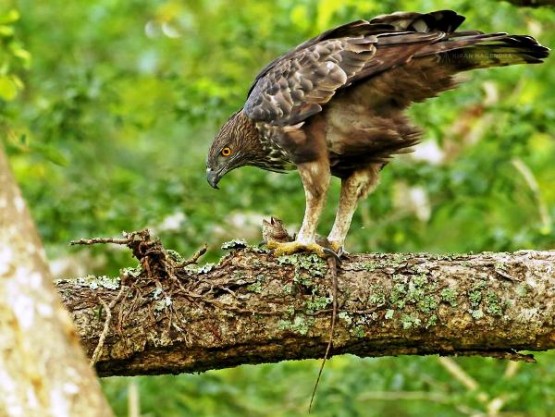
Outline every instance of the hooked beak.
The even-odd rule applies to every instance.
[[[213,188],[218,189],[218,182],[220,181],[221,177],[220,173],[219,171],[215,171],[209,168],[206,173],[208,182]]]

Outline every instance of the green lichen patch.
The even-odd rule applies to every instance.
[[[406,297],[408,290],[408,285],[400,282],[396,282],[393,286],[391,290],[389,300],[392,305],[400,309],[404,308],[406,301]]]
[[[314,320],[310,318],[307,318],[303,316],[298,315],[292,320],[280,320],[278,323],[278,329],[283,330],[290,331],[304,336],[307,335],[310,329],[314,325]]]
[[[165,249],[165,251],[168,257],[172,260],[177,263],[181,263],[181,262],[185,261],[185,257],[184,259],[183,256],[176,251],[171,249]]]
[[[415,327],[419,327],[421,324],[421,319],[417,316],[415,315],[405,314],[401,316],[400,321],[402,325],[403,329],[407,330]]]
[[[272,251],[263,246],[255,245],[250,245],[245,249],[249,252],[256,254],[265,254],[272,253]]]
[[[369,304],[372,306],[381,306],[385,304],[386,302],[386,295],[381,286],[376,285],[372,285],[371,288],[371,293],[368,299]]]
[[[120,286],[120,281],[119,277],[111,277],[104,275],[97,277],[96,282],[99,286],[108,289],[118,289]]]
[[[523,282],[518,285],[516,289],[516,294],[520,297],[526,297],[530,291],[530,287],[528,284]]]
[[[288,283],[283,286],[283,290],[284,294],[293,294],[294,290],[294,286],[292,284]]]
[[[156,300],[159,299],[163,292],[163,291],[161,287],[157,287],[150,293],[150,297]]]
[[[376,304],[383,301],[388,301],[392,308],[386,312],[386,319],[393,318],[393,312],[399,311],[400,316],[400,320],[404,329],[408,329],[424,325],[428,327],[435,325],[438,321],[436,313],[442,299],[437,290],[437,282],[430,276],[425,273],[410,277],[400,274],[394,274],[392,277],[392,286],[388,297],[381,298],[379,289],[373,296],[371,300]]]
[[[438,319],[437,315],[433,314],[431,316],[430,315],[426,321],[425,327],[428,328],[432,327],[436,325],[438,321]]]
[[[263,282],[258,280],[256,282],[247,286],[247,290],[254,293],[260,294],[262,291],[263,286]]]
[[[345,312],[341,312],[338,314],[338,318],[346,323],[346,324],[350,326],[352,323],[353,322],[353,318],[349,313]]]
[[[475,309],[479,306],[482,301],[483,295],[483,290],[487,287],[487,283],[482,280],[473,285],[468,292],[468,297],[471,309]]]
[[[84,287],[88,287],[92,289],[104,288],[112,290],[120,288],[121,281],[119,277],[110,277],[105,275],[99,276],[89,275],[85,277],[80,277],[73,280],[76,284]],[[59,280],[55,282],[61,282],[64,280]]]
[[[442,302],[448,303],[451,307],[456,307],[458,303],[457,304],[457,300],[458,294],[456,290],[451,288],[445,288],[440,292]]]
[[[250,261],[250,265],[254,268],[261,268],[265,265],[264,264],[260,259],[256,258],[255,258]]]
[[[213,263],[207,263],[195,270],[199,274],[205,274],[213,270],[215,266],[215,264]]]
[[[300,254],[285,255],[278,258],[277,262],[281,265],[289,265],[294,266],[296,271],[299,269],[303,269],[309,271],[311,275],[316,276],[325,276],[327,270],[327,266],[326,262],[315,254],[310,254],[298,253]]]
[[[242,249],[247,248],[248,245],[246,241],[242,239],[236,239],[229,241],[225,242],[221,245],[221,249],[223,250],[227,250]]]
[[[410,280],[411,285],[417,288],[420,288],[424,286],[428,283],[428,278],[426,274],[420,273],[420,275],[415,276]]]
[[[241,270],[235,270],[237,271],[233,271],[232,275],[233,277],[233,281],[238,284],[245,284],[246,282],[249,278],[249,276],[245,271]],[[252,281],[252,278],[249,280]]]
[[[405,254],[397,253],[395,254],[394,254],[392,258],[387,264],[387,266],[391,267],[396,268],[403,266],[407,263],[407,259],[411,257],[410,256]]]
[[[436,310],[438,306],[438,303],[434,296],[430,295],[423,295],[417,302],[417,308],[423,313],[428,314]]]
[[[503,315],[504,307],[500,298],[496,293],[492,291],[488,291],[485,296],[485,308],[488,313],[494,316],[499,317]]]
[[[470,312],[473,319],[478,320],[484,317],[484,313],[483,313],[482,309],[477,309],[479,310],[471,310],[471,312]]]
[[[425,274],[421,274],[412,278],[409,282],[407,291],[406,295],[407,299],[407,302],[410,302],[418,304],[422,302],[426,295],[428,293],[435,288],[435,283],[430,283],[427,276]]]
[[[327,263],[316,255],[314,254],[304,254],[300,253],[296,254],[282,256],[277,259],[279,265],[294,266],[293,282],[313,292],[315,291],[316,284],[315,277],[324,277],[327,272]]]
[[[154,303],[154,310],[157,311],[162,311],[172,305],[172,301],[170,297],[168,296],[167,296],[163,298]]]
[[[307,291],[313,294],[316,290],[316,284],[313,277],[307,272],[303,270],[295,270],[294,276],[292,281],[299,286],[305,289],[304,291]]]
[[[480,319],[486,314],[496,317],[500,317],[503,316],[505,309],[508,305],[506,301],[505,303],[494,290],[488,289],[488,284],[486,280],[480,280],[473,285],[468,292],[468,296],[471,314],[474,319]]]
[[[120,270],[120,273],[122,277],[126,278],[130,277],[134,278],[138,278],[143,272],[144,271],[142,267],[139,265],[135,267],[127,267]]]
[[[354,336],[358,338],[364,338],[366,335],[366,330],[368,326],[370,321],[373,321],[367,316],[360,316],[353,319],[350,315],[347,320],[351,319],[351,323],[349,327],[349,333]]]
[[[332,303],[332,298],[330,297],[318,296],[312,296],[306,303],[306,310],[310,313],[314,313],[323,310]]]
[[[355,326],[352,331],[351,333],[356,337],[359,338],[363,338],[366,336],[366,332],[363,327],[359,326]]]
[[[505,263],[499,261],[495,261],[497,262],[494,262],[494,268],[497,270],[504,270],[505,268]]]
[[[372,261],[367,261],[362,263],[361,264],[361,269],[368,272],[372,272],[380,268],[380,264],[378,262]]]

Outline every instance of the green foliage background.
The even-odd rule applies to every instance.
[[[544,45],[555,45],[555,10],[518,9],[500,1],[389,0],[378,2],[315,0],[252,1],[196,0],[185,2],[169,0],[9,1],[0,7],[0,134],[51,257],[84,266],[87,272],[116,274],[119,267],[130,263],[129,254],[104,248],[91,249],[92,257],[82,258],[83,249],[69,249],[67,241],[81,237],[118,235],[121,231],[153,227],[168,246],[188,255],[207,241],[210,245],[208,260],[218,259],[220,242],[240,236],[257,243],[261,216],[276,215],[290,225],[300,224],[305,199],[297,174],[282,176],[245,167],[225,177],[217,193],[207,185],[204,175],[204,156],[215,132],[230,113],[240,107],[253,77],[265,63],[303,40],[331,26],[351,20],[399,10],[455,9],[468,17],[466,28],[534,34]],[[469,74],[466,85],[412,109],[413,116],[426,131],[423,147],[441,153],[442,163],[433,163],[427,158],[399,158],[384,171],[381,187],[358,209],[347,244],[350,251],[421,251],[444,252],[553,249],[555,208],[555,68],[552,57],[544,65],[495,69]],[[464,372],[476,380],[478,387],[471,390],[447,372],[435,357],[364,359],[345,356],[331,360],[321,381],[314,416],[544,416],[555,415],[555,377],[552,352],[537,355],[539,364],[513,366],[503,362],[478,358],[457,359]],[[144,416],[291,416],[304,415],[319,362],[307,361],[235,368],[192,375],[135,378]],[[109,378],[102,384],[119,417],[126,415],[129,378]],[[333,220],[338,184],[334,184],[321,225],[324,234]]]

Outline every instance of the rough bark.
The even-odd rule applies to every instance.
[[[329,334],[332,286],[326,263],[311,255],[275,256],[256,248],[235,248],[216,265],[199,267],[183,266],[155,240],[150,240],[147,232],[129,235],[127,243],[141,263],[141,267],[122,271],[121,278],[112,280],[108,278],[58,282],[58,288],[78,327],[80,335],[90,356],[96,348],[97,371],[102,376],[191,372],[228,367],[240,364],[323,357]],[[473,255],[387,254],[350,255],[338,272],[338,314],[332,353],[365,356],[403,355],[482,355],[526,360],[532,357],[516,352],[523,350],[547,350],[555,347],[555,252],[522,251],[514,253],[485,253]]]
[[[68,315],[63,309],[52,283],[40,241],[19,190],[12,177],[5,156],[0,147],[0,394],[0,416],[18,417],[79,416],[112,416],[111,412],[102,395],[98,382],[79,345],[78,338]]]

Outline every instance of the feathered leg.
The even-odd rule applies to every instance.
[[[349,230],[354,212],[355,212],[359,199],[366,197],[371,192],[375,189],[379,181],[379,173],[383,164],[373,164],[361,170],[355,171],[348,177],[342,180],[339,205],[334,224],[328,238],[332,249],[339,254],[343,249],[344,241]]]
[[[283,243],[275,242],[268,242],[267,246],[274,251],[277,256],[285,254],[289,254],[301,251],[307,251],[316,253],[322,257],[326,257],[323,247],[316,243],[316,229],[324,205],[331,176],[330,171],[329,164],[326,160],[322,159],[317,161],[299,164],[297,167],[304,187],[306,202],[305,213],[302,225],[295,241]]]

